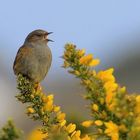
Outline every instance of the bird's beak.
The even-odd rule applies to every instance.
[[[53,40],[49,39],[46,40],[49,42],[55,42]]]
[[[47,36],[48,35],[49,35],[53,33],[54,32],[48,32]]]
[[[53,33],[54,32],[47,32],[45,36],[45,39],[49,42],[55,42],[52,40],[47,38],[48,36],[49,35]]]

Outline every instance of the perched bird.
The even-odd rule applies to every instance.
[[[39,30],[32,31],[26,38],[24,43],[19,49],[16,56],[14,63],[13,68],[15,75],[21,74],[26,77],[31,81],[34,83],[38,83],[42,81],[45,77],[51,65],[52,60],[52,56],[51,51],[47,44],[49,41],[53,41],[49,39],[48,40],[48,35],[52,33],[53,32],[49,32],[42,30],[39,29]]]

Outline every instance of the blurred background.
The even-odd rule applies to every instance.
[[[125,85],[129,92],[140,92],[140,13],[140,1],[138,0],[133,1],[129,0],[110,0],[102,1],[88,0],[84,1],[78,0],[69,0],[71,1],[61,0],[58,1],[54,0],[49,1],[45,0],[38,1],[32,0],[26,0],[22,1],[16,0],[8,1],[10,0],[0,0],[0,127],[4,124],[9,117],[13,118],[17,126],[24,130],[26,133],[32,129],[37,124],[28,118],[25,114],[25,106],[15,100],[15,95],[19,92],[16,88],[16,78],[12,70],[14,60],[19,47],[23,44],[24,40],[28,33],[36,29],[42,29],[54,32],[50,37],[50,39],[54,40],[54,43],[49,43],[53,56],[53,61],[52,66],[46,78],[42,83],[45,91],[49,91],[55,94],[55,103],[61,106],[64,112],[71,116],[82,116],[83,120],[84,118],[82,113],[86,111],[85,105],[86,105],[81,96],[84,92],[84,89],[80,86],[79,81],[67,73],[61,66],[64,62],[60,57],[63,53],[65,43],[70,42],[75,43],[80,48],[85,48],[88,53],[93,53],[96,58],[100,58],[101,62],[97,69],[106,69],[110,67],[115,67],[115,75],[120,85]]]

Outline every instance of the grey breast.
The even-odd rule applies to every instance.
[[[48,71],[50,68],[52,60],[52,56],[50,48],[45,44],[43,45],[41,45],[34,47],[34,51],[35,61],[36,65],[35,66],[33,70],[32,68],[31,79],[34,79],[34,81],[38,82],[43,80],[48,72]]]

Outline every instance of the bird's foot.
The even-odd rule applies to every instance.
[[[35,86],[35,90],[38,91],[42,91],[42,87],[41,87],[40,83],[36,83]]]

